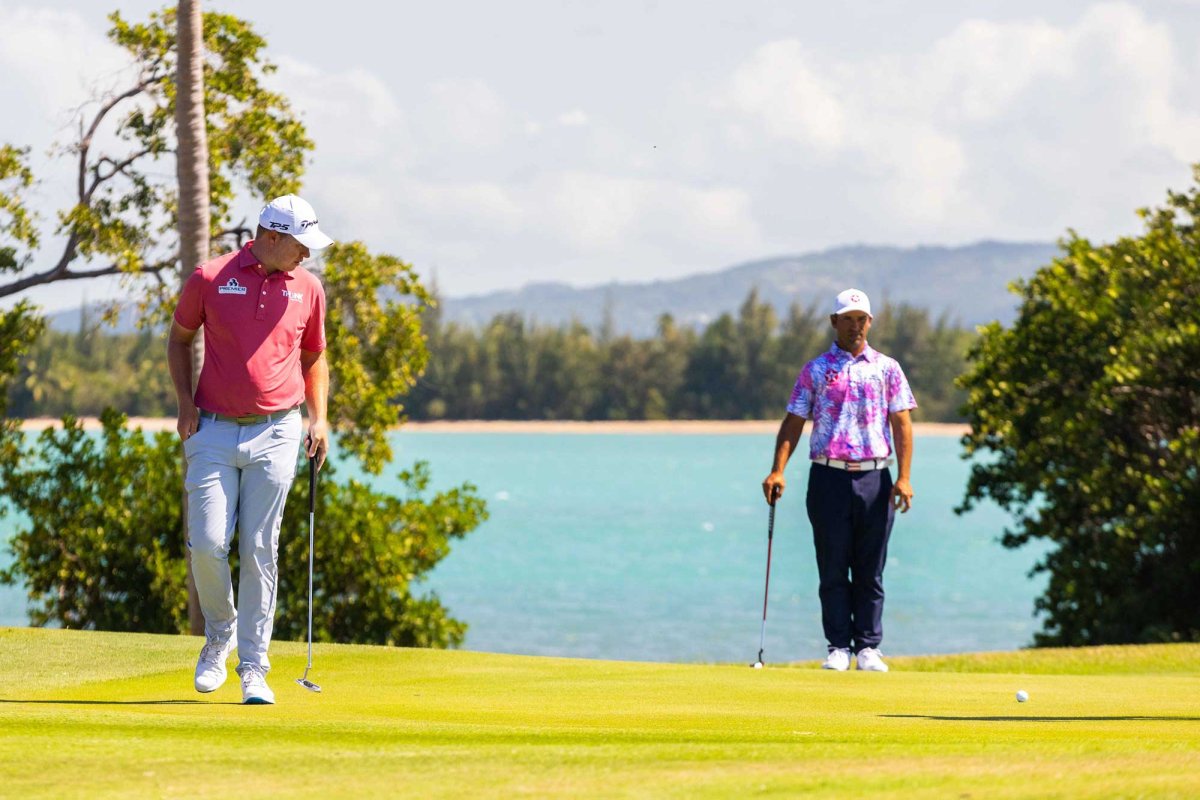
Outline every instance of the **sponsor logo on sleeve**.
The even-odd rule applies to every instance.
[[[247,288],[239,284],[236,278],[231,278],[225,284],[218,287],[218,293],[222,295],[230,294],[237,295],[247,295]]]
[[[303,302],[303,293],[291,291],[285,288],[282,291],[283,296],[289,299],[289,301],[296,302]]]

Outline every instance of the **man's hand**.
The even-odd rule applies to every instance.
[[[305,441],[306,454],[310,459],[316,457],[318,472],[325,462],[327,456],[329,441],[328,425],[323,419],[310,423],[308,434]]]
[[[914,494],[909,480],[905,478],[901,478],[896,481],[891,491],[890,500],[894,509],[900,510],[901,513],[905,513],[910,510]]]
[[[769,505],[774,505],[776,500],[782,495],[786,486],[786,480],[782,471],[770,473],[762,484],[764,495]]]
[[[195,404],[189,401],[185,403],[181,404],[177,421],[177,431],[181,441],[185,441],[197,432],[199,419],[199,412]]]

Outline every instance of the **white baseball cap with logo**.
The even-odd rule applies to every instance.
[[[833,314],[837,315],[853,311],[861,311],[872,317],[870,301],[866,293],[858,289],[850,288],[839,293],[836,298],[834,306]]]
[[[313,207],[298,196],[290,194],[276,198],[264,206],[259,217],[259,224],[262,228],[290,235],[310,250],[321,250],[332,244],[333,240],[319,229],[317,217]]]

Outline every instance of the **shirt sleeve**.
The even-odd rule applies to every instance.
[[[189,330],[197,330],[203,325],[204,317],[203,297],[205,285],[205,280],[201,268],[197,267],[184,283],[174,314],[174,319],[180,326]]]
[[[917,408],[917,403],[906,377],[899,363],[893,360],[889,365],[886,375],[886,385],[887,391],[888,413],[892,413]]]
[[[801,370],[796,381],[787,408],[788,413],[810,419],[812,415],[814,388],[812,377],[812,361]]]
[[[315,288],[311,293],[313,301],[300,344],[301,349],[308,352],[319,353],[324,351],[326,347],[324,324],[326,300],[323,286],[320,281],[314,279]]]

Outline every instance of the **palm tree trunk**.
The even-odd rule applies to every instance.
[[[178,224],[179,228],[181,285],[195,266],[210,258],[209,165],[205,120],[203,67],[204,63],[203,21],[200,0],[179,0],[177,12],[177,85],[175,116],[178,140],[177,157],[177,172],[179,191]],[[187,566],[188,610],[189,627],[192,634],[203,635],[204,626],[191,569],[190,550],[185,547]],[[193,392],[203,361],[203,336],[201,331],[196,337],[193,352]],[[182,530],[186,539],[187,499],[184,492]],[[183,465],[186,474],[186,458]]]

